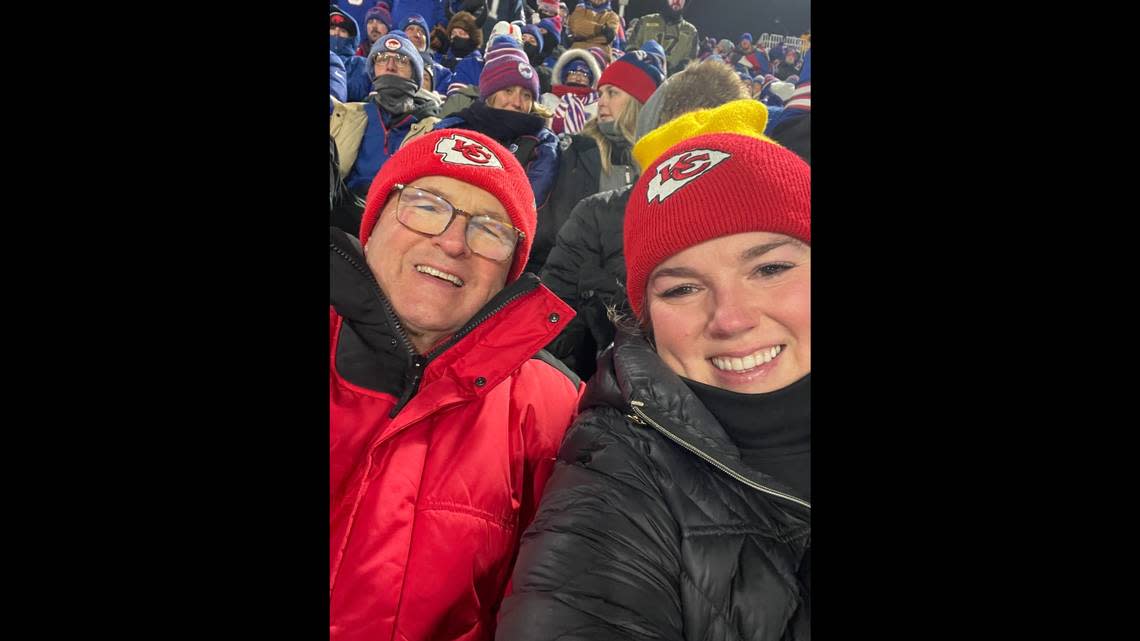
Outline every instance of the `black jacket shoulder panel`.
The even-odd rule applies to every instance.
[[[536,353],[532,358],[546,363],[567,377],[576,389],[580,389],[582,384],[580,377],[576,374],[560,360],[544,349]]]

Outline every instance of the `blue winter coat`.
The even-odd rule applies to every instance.
[[[379,108],[374,100],[368,100],[365,107],[368,120],[354,165],[345,179],[346,186],[355,193],[360,194],[365,193],[385,161],[396,153],[414,122],[419,121],[416,112],[395,119],[391,114]]]
[[[354,54],[359,45],[360,35],[358,27],[356,37],[346,38],[330,36],[330,50],[340,57],[345,69],[347,90],[347,101],[352,102],[364,101],[372,89],[372,83],[368,67],[367,60],[363,57]]]
[[[449,95],[460,88],[461,85],[471,85],[478,86],[480,77],[484,66],[484,61],[483,54],[480,50],[476,50],[460,60],[455,66],[453,74],[451,78],[451,84],[454,88],[449,87],[447,92]]]
[[[530,160],[526,165],[525,169],[535,197],[536,209],[545,203],[553,187],[558,172],[559,158],[558,137],[548,129],[543,126],[533,137],[539,141],[535,147]],[[443,119],[437,123],[433,130],[451,128],[470,129],[464,118],[456,114]],[[513,140],[511,145],[505,145],[510,152],[516,152],[517,146]]]
[[[347,82],[344,64],[336,54],[330,51],[330,96],[343,103],[347,101]],[[330,100],[330,114],[332,109],[332,104]]]
[[[392,0],[390,4],[394,25],[402,24],[403,20],[412,14],[418,14],[423,17],[428,26],[429,35],[432,28],[436,25],[441,23],[446,25],[447,21],[444,10],[444,0]]]
[[[453,73],[450,69],[437,62],[432,62],[433,72],[433,85],[432,89],[437,93],[445,96],[448,88],[452,81]]]

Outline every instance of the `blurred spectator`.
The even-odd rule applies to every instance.
[[[365,100],[370,90],[370,77],[366,60],[354,53],[359,43],[359,31],[356,22],[350,15],[334,6],[330,6],[330,24],[329,28],[330,50],[340,58],[344,66],[346,79],[346,96],[348,101],[355,102]]]
[[[685,6],[685,0],[663,0],[664,5],[660,13],[650,14],[634,20],[629,25],[626,49],[643,48],[648,40],[654,40],[659,43],[669,43],[666,52],[668,73],[677,73],[698,57],[700,40],[696,27],[682,16]]]
[[[564,53],[552,71],[552,91],[542,95],[542,103],[553,112],[551,128],[555,134],[571,134],[579,132],[588,120],[596,115],[598,94],[597,83],[602,71],[595,56],[586,51],[571,48]]]
[[[602,49],[606,64],[613,60],[610,52],[612,43],[617,33],[620,23],[619,17],[610,7],[611,0],[584,0],[570,15],[571,48],[586,49],[593,47],[598,47]]]

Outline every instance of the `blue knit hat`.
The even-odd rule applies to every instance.
[[[544,47],[544,38],[539,29],[538,25],[532,24],[528,24],[522,28],[522,32],[525,34],[529,33],[536,38],[538,50],[542,51]]]
[[[412,25],[419,26],[423,31],[426,37],[430,32],[427,26],[426,20],[419,14],[409,14],[401,23],[399,29],[406,32],[407,26]]]
[[[745,32],[738,38],[737,42],[743,41],[746,40],[751,43],[753,40],[753,38],[751,34],[747,32]]]
[[[652,55],[656,58],[658,65],[662,72],[667,74],[667,59],[666,54],[662,46],[655,39],[649,39],[639,48]]]
[[[370,79],[374,79],[375,75],[374,70],[376,55],[387,52],[394,52],[406,55],[411,60],[413,76],[411,80],[419,87],[423,82],[423,58],[408,37],[406,33],[400,30],[394,30],[383,36],[374,44],[369,53],[368,60],[368,71]]]
[[[551,19],[548,18],[538,21],[537,26],[545,30],[550,34],[556,37],[559,45],[561,42],[561,35],[559,30]]]

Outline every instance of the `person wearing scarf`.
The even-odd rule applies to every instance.
[[[562,152],[556,185],[549,202],[538,210],[540,224],[531,253],[529,269],[540,273],[563,225],[569,220],[571,212],[578,203],[593,194],[626,187],[634,182],[641,172],[630,156],[635,139],[637,119],[643,105],[665,79],[656,56],[639,49],[627,53],[607,67],[598,81],[599,97],[596,116],[590,119],[579,134],[570,136],[569,143]]]
[[[379,169],[399,148],[412,125],[420,120],[438,114],[440,101],[433,92],[421,89],[424,74],[422,57],[403,31],[395,30],[380,38],[367,56],[373,91],[364,103],[334,104],[334,112],[330,120],[330,132],[336,140],[346,186],[357,196],[363,197]]]
[[[597,114],[597,82],[602,70],[596,57],[589,52],[578,49],[570,49],[563,54],[552,71],[553,84],[550,91],[542,95],[542,103],[553,112],[551,128],[556,134],[574,134],[579,132],[588,120]]]
[[[440,120],[435,126],[436,130],[445,128],[474,130],[487,135],[515,154],[521,147],[532,149],[526,158],[520,160],[530,181],[537,207],[544,204],[552,189],[558,166],[558,137],[544,126],[551,113],[535,100],[538,95],[538,75],[517,42],[512,38],[500,36],[493,41],[486,55],[478,85],[479,99],[456,113]]]

